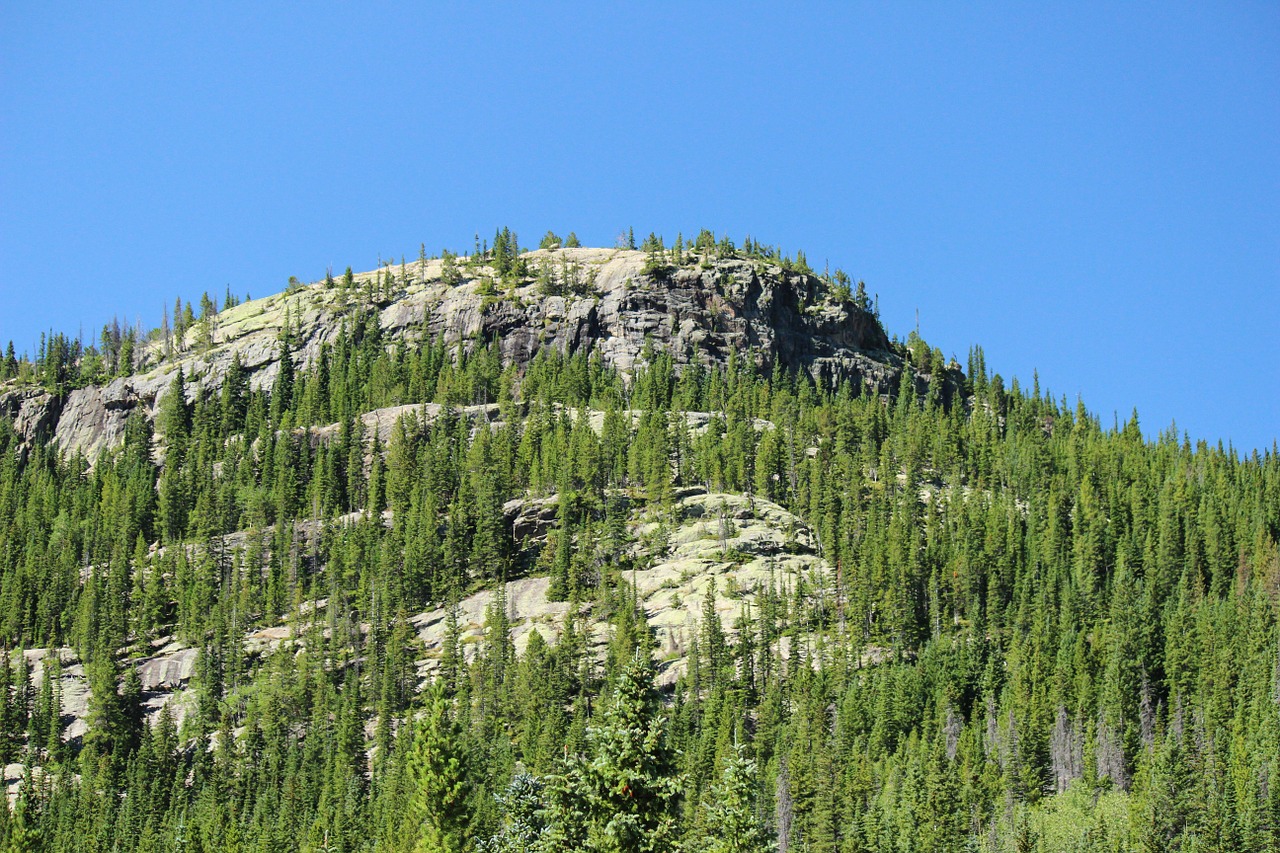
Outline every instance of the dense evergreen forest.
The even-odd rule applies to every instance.
[[[1107,427],[1084,407],[991,374],[975,349],[954,394],[943,394],[941,355],[914,334],[895,346],[910,365],[896,394],[876,395],[848,382],[824,388],[803,373],[761,372],[745,354],[722,365],[685,364],[656,348],[626,377],[586,349],[505,365],[496,343],[386,340],[373,312],[356,307],[314,364],[295,366],[289,324],[280,329],[277,373],[257,389],[237,360],[219,385],[191,385],[179,370],[153,421],[135,411],[120,447],[91,462],[0,423],[0,646],[0,762],[23,766],[0,820],[0,849],[20,851],[1071,851],[1280,850],[1280,457],[1195,443],[1171,430],[1146,440],[1136,417]],[[832,571],[819,596],[770,588],[736,625],[704,618],[683,676],[658,689],[655,643],[627,579],[662,545],[636,538],[638,515],[661,516],[690,485],[776,502],[809,524]],[[529,573],[548,573],[552,597],[572,602],[559,640],[514,649],[503,606],[491,608],[482,642],[464,648],[455,633],[426,679],[411,616]],[[6,353],[3,379],[65,388],[133,371],[142,358],[140,337],[118,330],[90,349],[57,336],[31,361]],[[150,712],[133,662],[169,640],[199,649],[189,710]],[[528,496],[558,497],[556,525],[532,557],[514,541],[503,504]],[[69,736],[56,672],[73,660],[84,667],[90,689],[86,731]],[[375,409],[428,402],[443,406],[438,417],[403,414],[385,444],[359,417]],[[513,234],[478,252],[502,279],[540,274],[523,263]],[[248,632],[287,625],[292,641],[272,652],[246,646]],[[692,258],[645,241],[656,271]],[[691,435],[682,412],[711,412],[711,427]],[[602,656],[589,643],[591,622],[610,626]],[[65,649],[44,655],[40,679],[29,667],[32,649]],[[843,274],[828,281],[868,307]],[[182,318],[213,323],[218,305]]]

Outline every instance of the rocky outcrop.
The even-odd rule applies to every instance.
[[[749,608],[758,611],[762,595],[775,594],[786,599],[797,625],[773,643],[780,656],[788,659],[796,649],[817,644],[817,636],[809,626],[832,595],[833,569],[821,553],[815,536],[803,521],[776,503],[741,495],[709,493],[697,486],[678,490],[670,507],[633,508],[627,523],[634,569],[626,572],[653,635],[661,685],[671,686],[689,667],[694,641],[704,631],[708,599],[725,635],[735,636],[739,617]],[[145,717],[153,725],[165,708],[178,726],[194,707],[198,649],[168,637],[129,649],[120,666],[138,669]],[[535,631],[553,645],[564,631],[570,603],[548,598],[549,577],[541,576],[511,580],[502,590],[513,647],[522,654]],[[60,694],[65,740],[76,741],[86,733],[92,695],[84,666],[73,649],[29,649],[23,652],[33,686],[41,686],[50,654],[60,660]],[[301,603],[294,622],[286,619],[249,630],[242,640],[252,666],[278,653],[295,654],[305,643],[299,624],[328,606],[326,599]],[[486,589],[462,598],[456,608],[457,639],[465,657],[472,660],[485,641],[485,627],[500,599],[496,590]],[[419,675],[426,679],[439,669],[449,628],[449,608],[439,607],[409,617],[415,633]],[[555,524],[556,496],[514,501],[506,506],[517,540],[535,540]],[[589,600],[579,606],[577,628],[586,632],[595,659],[603,660],[612,628]],[[15,796],[25,768],[17,763],[3,769],[9,797]],[[226,537],[225,546],[242,551],[255,534],[241,532]],[[316,522],[298,522],[301,541],[319,532]],[[863,663],[876,663],[884,653],[874,648],[863,650]],[[341,523],[355,522],[359,512],[337,520]]]
[[[162,708],[168,705],[176,723],[180,723],[188,710],[184,702],[173,703],[175,698],[185,698],[187,686],[194,673],[198,650],[177,642],[167,639],[159,641],[144,657],[122,661],[122,665],[135,667],[138,671],[143,692],[143,710],[148,721],[154,721]],[[49,656],[56,654],[59,662],[60,680],[57,694],[60,698],[64,740],[73,741],[82,737],[88,729],[87,721],[90,705],[90,688],[84,666],[74,649],[64,647],[56,649],[36,648],[23,651],[32,686],[37,690],[42,684]],[[16,653],[11,653],[11,667],[17,661]]]
[[[594,293],[588,297],[540,297],[534,285],[516,289],[513,299],[506,299],[481,312],[466,304],[465,292],[447,295],[427,320],[431,333],[457,339],[498,336],[507,361],[522,361],[545,345],[570,353],[584,348],[599,352],[605,362],[629,374],[635,369],[647,342],[672,354],[677,363],[725,364],[733,353],[752,358],[766,371],[776,367],[806,372],[822,383],[847,379],[889,391],[902,365],[876,319],[868,313],[834,299],[825,284],[814,276],[791,272],[753,260],[733,259],[682,268],[657,276],[645,273],[646,256],[639,252],[592,250],[561,250],[555,253],[535,252],[528,258],[532,264],[551,262],[551,255],[569,255],[592,270]]]
[[[149,415],[156,396],[155,390],[145,389],[141,394],[130,379],[118,379],[104,387],[92,386],[74,390],[69,395],[58,419],[55,440],[59,446],[73,452],[83,453],[87,458],[94,459],[103,451],[116,447],[123,441],[126,423],[131,413],[141,405]]]
[[[673,511],[639,516],[630,525],[635,555],[646,559],[646,567],[627,572],[624,579],[633,584],[655,639],[660,667],[659,684],[670,685],[687,669],[691,645],[703,627],[705,602],[714,582],[713,608],[724,632],[733,637],[738,617],[767,591],[774,590],[794,602],[797,588],[808,606],[820,608],[833,580],[831,565],[821,556],[813,533],[798,517],[768,500],[688,488],[677,495]],[[515,650],[522,653],[535,630],[550,644],[559,640],[570,604],[547,599],[548,577],[529,577],[506,583],[505,609]],[[459,644],[469,659],[484,641],[484,627],[498,598],[494,590],[485,590],[459,601],[456,613]],[[411,620],[426,650],[419,667],[424,676],[438,669],[448,631],[448,608],[440,608],[417,615]],[[508,504],[507,511],[527,535],[533,536],[537,527],[554,523],[555,498]],[[608,624],[592,617],[590,605],[583,605],[583,623],[589,629],[595,654],[602,657],[609,638]],[[780,653],[787,658],[793,642],[809,642],[809,635],[802,633],[780,640]]]
[[[874,315],[838,298],[821,278],[754,259],[707,260],[654,274],[646,272],[647,255],[634,250],[562,249],[531,252],[524,256],[531,270],[542,270],[542,284],[532,278],[514,286],[498,284],[490,268],[461,264],[461,281],[446,285],[440,260],[391,269],[397,276],[375,296],[369,284],[386,273],[358,274],[353,292],[319,283],[242,304],[218,314],[211,342],[197,343],[194,330],[178,345],[182,352],[161,360],[161,343],[148,343],[141,358],[155,367],[101,386],[73,390],[63,401],[35,389],[0,391],[0,415],[9,415],[23,438],[53,437],[61,449],[93,458],[120,443],[129,414],[137,410],[153,417],[179,366],[185,371],[190,395],[219,386],[235,355],[249,373],[253,387],[268,387],[276,375],[281,328],[289,324],[294,361],[304,368],[318,357],[323,345],[335,339],[357,310],[375,310],[386,341],[436,339],[465,346],[496,339],[505,362],[523,364],[545,347],[568,353],[589,350],[628,376],[640,366],[647,348],[669,352],[676,363],[726,364],[732,355],[753,360],[761,369],[804,372],[825,386],[848,380],[873,393],[894,393],[904,366]],[[572,286],[546,288],[546,282],[572,276]],[[958,374],[943,378],[947,397]]]
[[[38,389],[17,389],[8,391],[0,392],[0,416],[11,419],[14,430],[27,441],[41,440],[50,438],[57,423],[58,406],[56,398],[48,392]]]
[[[513,540],[518,547],[530,542],[545,539],[547,532],[557,523],[559,502],[558,496],[547,498],[516,498],[504,504],[503,509],[505,521],[512,533]]]

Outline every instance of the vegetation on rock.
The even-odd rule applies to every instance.
[[[154,337],[110,330],[92,347],[52,334],[35,358],[0,358],[0,630],[0,755],[7,763],[11,807],[0,810],[0,848],[49,851],[272,850],[1270,850],[1280,845],[1280,457],[1195,443],[1170,431],[1147,441],[1136,418],[1107,429],[1085,408],[989,374],[978,349],[963,372],[915,334],[900,343],[883,336],[862,282],[814,276],[803,258],[705,233],[669,248],[654,234],[635,252],[582,249],[550,232],[532,254],[505,228],[476,253],[347,275],[267,301],[174,309],[174,330]],[[614,350],[594,345],[588,323],[579,344],[511,350],[496,323],[566,311],[559,301],[622,293]],[[764,324],[782,316],[816,337],[778,344],[770,359],[733,340],[680,350],[708,316],[730,323]],[[430,289],[481,335],[454,337],[404,308]],[[87,457],[61,440],[92,420],[83,402],[96,394],[111,430]],[[771,315],[734,274],[752,274],[802,311]],[[491,288],[484,317],[448,300],[486,278]],[[709,300],[685,330],[670,316],[690,293]],[[195,658],[183,673],[157,673],[158,661],[184,650]],[[651,316],[665,332],[630,350]],[[538,595],[542,616],[517,625],[533,610],[512,595]]]

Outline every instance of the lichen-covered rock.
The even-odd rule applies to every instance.
[[[248,373],[253,388],[269,387],[277,372],[281,329],[288,324],[294,362],[305,369],[358,310],[375,310],[387,342],[443,339],[449,345],[475,346],[478,341],[497,340],[505,363],[524,364],[544,347],[567,353],[590,350],[627,376],[638,368],[648,347],[670,353],[676,364],[726,365],[731,356],[753,360],[762,370],[780,369],[808,374],[824,386],[848,380],[873,393],[893,393],[905,366],[873,314],[838,299],[820,278],[755,259],[708,259],[658,274],[646,273],[646,253],[598,248],[531,251],[524,256],[531,268],[575,269],[577,282],[566,294],[549,295],[532,279],[511,287],[495,283],[492,269],[461,264],[462,279],[454,285],[444,284],[441,260],[395,268],[392,298],[372,303],[363,286],[381,273],[357,274],[355,294],[319,283],[239,305],[218,314],[210,342],[198,343],[194,329],[178,344],[179,354],[161,358],[163,344],[151,341],[142,351],[143,364],[158,365],[100,387],[78,388],[61,401],[38,390],[0,393],[0,414],[8,413],[24,438],[54,435],[61,449],[93,458],[120,443],[128,415],[137,408],[153,417],[180,365],[188,378],[188,395],[218,387],[236,355]],[[944,377],[944,397],[950,396],[955,377]]]
[[[143,689],[148,692],[171,691],[185,686],[193,675],[199,650],[171,641],[151,656],[136,663]]]
[[[735,636],[738,617],[768,591],[785,597],[791,606],[821,607],[833,581],[831,565],[823,558],[812,531],[798,518],[778,504],[750,496],[710,493],[700,487],[685,487],[676,492],[668,508],[635,508],[628,524],[636,569],[626,572],[625,581],[633,584],[656,643],[660,685],[672,685],[688,668],[693,641],[704,628],[706,599],[714,581],[712,607],[726,636]],[[166,637],[120,661],[139,670],[145,718],[153,724],[164,707],[179,726],[196,701],[192,685],[200,650]],[[548,599],[549,577],[539,575],[508,582],[502,590],[511,639],[517,653],[523,653],[536,630],[548,644],[558,642],[571,604]],[[49,654],[59,655],[64,738],[75,741],[86,733],[91,693],[84,668],[73,649],[29,649],[24,652],[34,687],[41,686]],[[499,601],[499,593],[491,588],[465,597],[456,605],[457,636],[464,658],[471,661],[483,646],[486,625]],[[439,668],[449,627],[449,607],[438,607],[409,618],[419,640],[419,673],[425,679]],[[242,643],[251,660],[298,651],[304,643],[296,622],[281,621],[247,631]],[[513,500],[504,508],[519,540],[540,538],[555,521],[558,496]],[[594,656],[603,659],[611,628],[588,600],[579,611],[578,629],[585,632]],[[783,659],[812,637],[801,630],[774,641]],[[245,549],[249,539],[268,532],[230,534],[223,543],[234,549]],[[327,608],[328,601],[303,602],[296,616],[303,620]],[[318,534],[318,522],[297,522],[301,543]],[[21,776],[21,765],[5,769],[11,796]],[[338,519],[339,523],[355,523],[360,512]],[[876,650],[864,652],[864,662],[876,662]]]
[[[0,417],[7,417],[11,419],[16,433],[28,441],[50,438],[57,423],[57,402],[53,395],[40,389],[23,388],[0,392]]]
[[[160,641],[157,648],[145,657],[123,661],[123,666],[132,666],[138,670],[143,691],[143,717],[150,723],[155,723],[162,708],[168,706],[175,723],[180,724],[189,709],[189,683],[194,673],[198,650],[173,641]],[[60,666],[59,690],[64,727],[63,739],[69,742],[82,738],[87,731],[90,700],[90,688],[84,667],[74,649],[64,647],[56,649],[38,648],[28,649],[23,652],[33,688],[37,689],[42,685],[49,656],[56,653]]]
[[[104,387],[94,386],[74,390],[69,394],[58,419],[55,440],[59,447],[74,453],[81,453],[90,459],[96,459],[103,451],[111,449],[123,442],[127,418],[138,405],[154,402],[154,392],[143,398],[129,379],[118,379]]]
[[[817,600],[832,582],[830,564],[819,554],[813,534],[801,520],[783,508],[766,500],[689,488],[678,494],[672,512],[634,520],[631,525],[637,558],[647,554],[664,526],[666,546],[645,568],[626,573],[626,581],[632,583],[658,645],[661,684],[670,685],[687,669],[691,644],[702,628],[704,603],[713,580],[716,584],[713,605],[725,634],[734,635],[737,618],[769,588],[791,597],[798,586],[808,590],[804,598]],[[509,582],[505,588],[507,618],[516,650],[522,653],[535,629],[551,644],[557,640],[564,627],[569,603],[547,600],[548,577],[532,577]],[[472,659],[483,642],[485,625],[498,594],[491,589],[460,600],[456,614],[458,638],[464,657]],[[427,651],[420,667],[424,676],[438,669],[448,631],[449,608],[442,607],[414,616],[411,621]],[[554,519],[555,498],[508,503],[507,508],[517,520],[526,514],[544,523]],[[592,617],[589,603],[580,612],[597,656],[602,656],[609,637],[608,624]],[[787,657],[791,647],[785,644],[779,651]]]

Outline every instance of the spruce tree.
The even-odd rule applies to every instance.
[[[773,849],[773,844],[767,835],[761,822],[756,804],[758,799],[758,769],[756,763],[746,755],[745,744],[735,744],[735,752],[725,763],[722,779],[712,788],[707,807],[707,832],[702,849],[707,853],[762,853]]]
[[[542,853],[546,824],[543,781],[519,769],[502,793],[493,795],[502,818],[500,830],[481,846],[483,853]]]
[[[565,774],[550,779],[548,851],[592,851],[596,853],[657,853],[679,849],[676,819],[682,782],[675,765],[675,755],[669,745],[653,680],[652,664],[638,654],[617,677],[611,697],[599,724],[588,728],[586,736],[587,754],[571,757]]]
[[[476,787],[471,755],[466,746],[464,729],[452,714],[449,701],[438,682],[429,692],[424,716],[416,722],[415,736],[408,759],[414,786],[409,801],[409,812],[417,828],[415,853],[459,853],[468,849]]]

